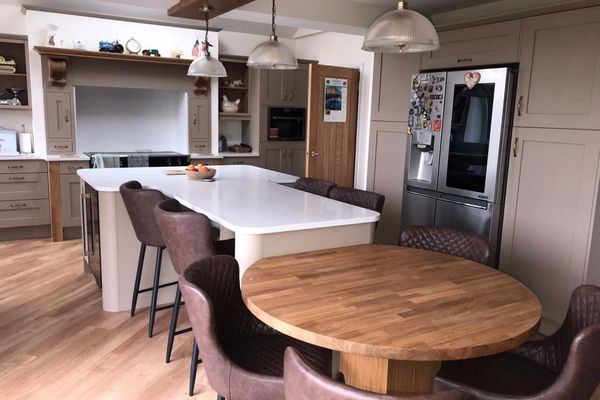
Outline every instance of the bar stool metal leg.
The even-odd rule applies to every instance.
[[[142,243],[140,248],[140,252],[138,261],[138,265],[136,273],[134,288],[132,299],[132,304],[130,314],[132,318],[135,314],[137,302],[140,290],[140,284],[143,267],[144,259],[145,257],[146,245]]]
[[[199,359],[199,351],[197,343],[194,338],[193,347],[190,369],[189,390],[188,395],[193,397],[197,368],[198,363],[202,361]]]
[[[176,293],[173,308],[171,321],[169,330],[167,347],[166,358],[166,363],[169,363],[170,361],[174,340],[176,334],[176,330],[181,299],[181,292],[178,285],[177,286]]]
[[[149,328],[148,335],[150,338],[153,336],[153,332],[155,317],[157,309],[157,300],[160,282],[160,275],[162,259],[162,256],[164,248],[160,247],[157,248],[156,263],[154,277],[154,281],[152,291],[152,295],[150,311],[149,318]]]

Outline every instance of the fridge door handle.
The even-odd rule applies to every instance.
[[[513,156],[515,159],[518,155],[517,153],[518,147],[519,137],[515,137],[513,145]]]
[[[482,206],[465,202],[447,199],[441,197],[437,199],[440,201],[441,201],[458,205],[463,206],[479,209],[484,210],[488,209],[484,206]]]
[[[86,258],[89,254],[89,244],[87,234],[88,229],[87,224],[87,205],[86,199],[90,196],[89,194],[81,193],[81,200],[82,222],[81,226],[82,230],[83,254]]]

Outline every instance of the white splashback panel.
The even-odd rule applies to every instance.
[[[75,100],[77,153],[81,153],[93,151],[97,152],[138,151],[142,150],[187,152],[187,96],[186,92],[139,89],[88,87],[76,87],[75,92]]]

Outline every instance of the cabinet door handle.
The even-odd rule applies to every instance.
[[[56,149],[66,149],[70,147],[67,145],[54,145],[53,147]]]
[[[290,99],[288,100],[293,101],[294,97],[294,90],[292,89],[290,89]]]
[[[284,90],[283,93],[283,99],[285,102],[286,100],[287,102],[288,94],[287,90]]]
[[[24,167],[24,165],[12,165],[8,166],[8,169],[23,169]]]
[[[472,58],[459,58],[458,60],[457,58],[457,63],[471,62],[473,61]]]
[[[10,204],[10,207],[13,208],[22,208],[27,206],[27,204],[25,203],[14,203]]]
[[[20,181],[25,179],[25,177],[21,176],[12,176],[8,178],[9,180],[13,181],[18,180]]]
[[[234,166],[235,165],[239,165],[244,164],[244,161],[233,161]]]
[[[517,158],[517,153],[519,138],[517,137],[515,137],[513,145],[513,157]]]
[[[193,121],[193,125],[196,125],[197,123],[197,114],[194,114]]]
[[[311,157],[316,157],[322,155],[322,153],[313,151],[311,151],[310,154]]]
[[[80,166],[75,166],[77,167],[72,166],[68,166],[68,169],[71,170],[77,170],[81,168],[85,168],[84,167]]]
[[[289,148],[288,157],[291,158],[292,158],[293,153],[291,148],[290,150]]]
[[[517,115],[520,117],[522,114],[522,108],[523,96],[520,96],[518,101],[517,108]]]
[[[68,123],[69,121],[69,111],[67,108],[65,111],[65,122]]]

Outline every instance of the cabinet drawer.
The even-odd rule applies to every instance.
[[[444,32],[439,32],[440,49],[436,51],[423,53],[422,58],[422,69],[429,69],[462,67],[509,63],[517,62],[519,47],[521,20],[510,21]]]
[[[0,202],[0,228],[5,228],[31,226],[46,225],[50,224],[49,207],[49,201],[47,200],[30,200],[4,201]]]
[[[205,154],[209,154],[211,149],[210,148],[210,142],[208,141],[194,141],[190,142],[190,152],[195,153]]]
[[[66,154],[73,153],[73,143],[70,141],[49,141],[48,143],[48,147],[47,152],[50,154]]]
[[[28,174],[0,174],[0,200],[44,199],[48,199],[48,180],[47,173],[30,173]]]
[[[87,161],[77,161],[75,162],[60,162],[60,173],[63,174],[76,174],[79,169],[89,168],[89,162]]]
[[[47,171],[47,164],[44,160],[22,161],[14,160],[16,161],[0,161],[0,173],[6,173],[10,174],[14,173],[18,174],[25,173],[42,173]]]

